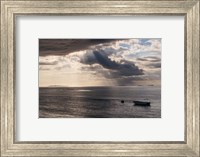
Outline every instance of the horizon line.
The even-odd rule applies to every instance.
[[[67,86],[57,85],[43,86],[39,86],[39,88],[54,88],[58,87],[69,88],[73,88],[78,87],[76,88],[85,87],[125,87],[140,86],[162,86],[160,85],[155,85],[151,84],[149,85],[130,85],[132,86],[128,85],[123,85],[109,86]]]

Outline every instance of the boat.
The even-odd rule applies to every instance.
[[[137,106],[150,106],[150,103],[152,102],[148,101],[133,101],[134,105]]]

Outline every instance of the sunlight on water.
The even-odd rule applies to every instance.
[[[82,89],[76,91],[85,92],[90,92],[92,90],[85,90],[83,89],[81,90]]]
[[[81,87],[45,88],[40,88],[39,105],[39,118],[52,118],[54,117],[65,118],[71,117],[72,118],[161,118],[161,90],[160,86],[133,86],[129,87],[125,86],[119,86],[117,87]],[[147,99],[151,102],[151,107],[135,106],[134,105],[133,101],[138,100],[144,100]],[[124,101],[122,104],[122,100]]]

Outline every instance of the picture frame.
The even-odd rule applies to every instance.
[[[1,0],[1,156],[84,156],[199,156],[200,147],[199,112],[199,100],[200,96],[199,91],[199,78],[200,74],[199,55],[199,0],[189,1],[163,1],[159,0],[153,1],[74,1],[56,1],[52,0],[44,1],[28,0],[24,1],[16,0]],[[15,52],[15,20],[18,15],[45,15],[49,16],[54,15],[121,15],[157,15],[161,16],[170,15],[170,16],[179,15],[184,16],[185,26],[185,41],[184,45],[185,57],[185,136],[185,142],[164,142],[159,141],[155,142],[150,141],[140,142],[135,141],[129,142],[117,142],[113,141],[107,142],[68,142],[53,142],[51,141],[47,142],[43,141],[37,142],[30,141],[24,142],[19,142],[15,141],[16,133],[16,128],[15,85],[15,56],[17,55]]]

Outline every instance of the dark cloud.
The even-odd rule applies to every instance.
[[[85,52],[87,53],[85,54],[80,58],[80,62],[87,65],[91,65],[97,63],[98,63],[94,54],[93,51],[87,51],[89,52]]]
[[[104,68],[112,70],[116,70],[117,72],[123,76],[141,75],[143,74],[143,70],[138,68],[133,62],[128,62],[130,61],[123,60],[123,63],[118,63],[114,61],[113,61],[105,55],[104,54],[100,52],[94,51],[94,54],[99,64],[103,66]]]
[[[157,63],[151,63],[146,66],[148,66],[152,68],[161,68],[161,63],[159,62]]]
[[[85,50],[89,48],[90,46],[94,46],[100,44],[104,44],[109,43],[115,41],[117,41],[117,39],[39,39],[39,56],[45,56],[54,55],[58,56],[62,55],[66,55],[72,52],[83,50]]]
[[[109,74],[106,75],[109,75],[114,78],[115,78],[123,76],[128,76],[143,75],[143,70],[138,67],[132,62],[124,60],[123,61],[119,63],[115,61],[112,61],[108,56],[104,54],[104,51],[91,51],[87,53],[81,58],[81,63],[90,65],[94,64],[98,64],[102,66],[105,69],[109,70]]]
[[[134,62],[123,59],[122,59],[118,62],[111,60],[109,57],[110,54],[108,55],[107,51],[106,51],[100,50],[102,51],[88,51],[81,59],[81,63],[85,64],[86,66],[81,70],[88,71],[96,71],[96,75],[102,76],[110,80],[120,86],[132,85],[136,84],[136,81],[141,80],[143,80],[143,76],[144,76],[143,70],[134,64]]]

